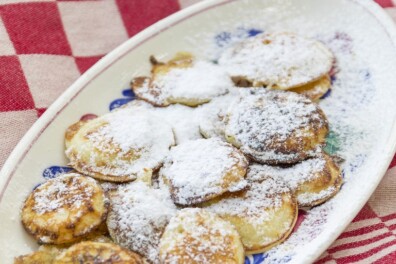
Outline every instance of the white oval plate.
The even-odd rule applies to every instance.
[[[73,84],[45,113],[33,126],[17,146],[2,169],[0,177],[0,217],[1,221],[0,256],[2,263],[11,263],[14,256],[30,252],[38,246],[24,230],[20,222],[19,210],[25,198],[35,185],[58,172],[67,164],[64,154],[63,138],[65,129],[86,113],[103,114],[113,107],[131,100],[131,94],[126,89],[133,75],[147,74],[149,68],[148,57],[152,54],[166,58],[179,51],[189,51],[200,57],[215,59],[220,51],[231,42],[264,31],[290,31],[316,38],[326,43],[335,52],[340,70],[333,82],[333,91],[321,104],[329,118],[332,130],[329,142],[330,151],[342,156],[346,159],[343,167],[345,183],[341,191],[334,199],[300,216],[301,224],[287,241],[269,252],[248,257],[245,263],[306,263],[314,261],[337,237],[362,207],[376,187],[387,168],[395,150],[396,134],[395,118],[396,80],[396,31],[393,23],[379,7],[370,0],[281,0],[250,0],[238,1],[217,0],[204,2],[170,16],[140,33],[106,56]]]

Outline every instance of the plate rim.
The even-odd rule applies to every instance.
[[[329,247],[347,227],[361,210],[374,192],[385,175],[394,156],[396,151],[396,119],[394,119],[390,130],[390,134],[386,141],[385,145],[388,146],[387,151],[384,155],[383,166],[377,170],[376,177],[373,177],[372,184],[367,188],[363,192],[365,199],[358,199],[358,200],[353,208],[344,218],[345,220],[338,225],[335,232],[332,231],[334,230],[324,229],[321,234],[310,242],[310,245],[316,245],[316,241],[320,240],[319,246],[314,246],[314,250],[312,250],[307,254],[301,254],[297,255],[293,262],[300,263],[308,263],[317,260]],[[384,29],[386,33],[389,37],[394,47],[394,51],[396,55],[396,24],[381,6],[374,1],[368,0],[345,0],[360,6],[377,20]],[[327,237],[325,240],[321,239],[321,235]]]
[[[83,74],[56,99],[45,112],[29,129],[24,135],[9,155],[0,171],[0,203],[2,202],[4,194],[7,189],[8,185],[19,166],[19,162],[22,161],[35,142],[63,109],[92,81],[110,66],[120,59],[126,54],[138,47],[151,38],[165,31],[169,28],[189,18],[214,7],[238,1],[240,0],[207,0],[195,4],[172,14],[165,18],[158,21],[127,40],[108,53]],[[345,217],[346,221],[343,221],[337,228],[337,232],[332,232],[324,229],[322,235],[328,236],[325,240],[321,239],[319,245],[314,247],[315,250],[311,250],[309,254],[298,254],[292,262],[311,262],[318,258],[336,239],[345,229],[355,217],[371,196],[384,176],[387,170],[396,150],[396,120],[394,120],[390,130],[390,135],[386,141],[387,151],[384,156],[383,166],[377,170],[376,177],[373,178],[372,185],[365,189],[365,199],[360,199],[352,212]],[[396,55],[396,25],[384,9],[375,2],[370,0],[340,0],[353,3],[361,7],[376,19],[386,32],[394,46],[394,50]],[[318,237],[309,243],[311,245],[321,237]]]

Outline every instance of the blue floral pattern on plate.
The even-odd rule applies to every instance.
[[[111,102],[109,106],[109,110],[111,111],[121,106],[126,104],[135,99],[135,95],[132,90],[131,88],[127,88],[122,91],[122,96],[123,94],[124,98],[120,98],[115,100]]]
[[[65,166],[52,166],[45,169],[44,170],[42,174],[42,176],[46,179],[51,179],[56,177],[62,174],[69,172],[73,170],[73,168]]]

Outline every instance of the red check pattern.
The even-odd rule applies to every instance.
[[[74,0],[1,0],[0,9],[0,168],[21,137],[55,99],[84,72],[104,55],[127,39],[158,20],[180,9],[199,1],[198,0]],[[395,158],[377,190],[363,209],[345,231],[319,259],[316,263],[396,263],[396,160]],[[376,0],[396,21],[396,0]]]

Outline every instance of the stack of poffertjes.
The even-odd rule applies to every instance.
[[[74,171],[46,181],[33,190],[24,203],[21,213],[22,223],[26,230],[41,245],[38,251],[15,258],[16,263],[243,263],[245,255],[267,251],[285,240],[291,233],[296,222],[299,208],[308,208],[325,202],[338,192],[342,183],[341,171],[336,162],[322,150],[329,130],[327,118],[316,102],[330,90],[330,75],[335,59],[327,47],[315,40],[289,33],[258,34],[224,50],[216,63],[196,59],[190,53],[179,53],[168,62],[161,62],[151,56],[152,71],[150,77],[138,77],[132,80],[131,87],[138,98],[131,103],[102,116],[81,120],[69,127],[65,134],[66,155]],[[201,136],[182,140],[175,128],[175,124],[161,117],[161,112],[173,107],[190,108],[197,112],[197,128]]]

